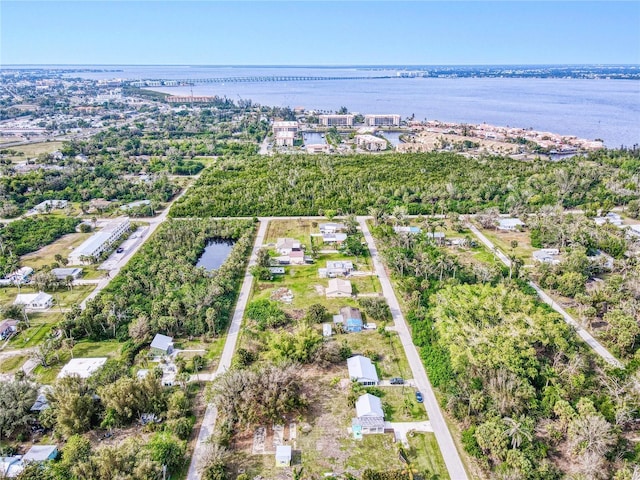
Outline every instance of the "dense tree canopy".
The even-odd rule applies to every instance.
[[[638,182],[636,177],[630,178],[627,172],[609,164],[596,165],[581,158],[572,159],[559,164],[542,161],[522,162],[500,157],[470,158],[451,153],[428,153],[423,154],[399,154],[332,156],[281,155],[246,157],[239,155],[222,159],[203,173],[197,185],[173,207],[171,214],[177,217],[189,216],[317,215],[321,211],[336,210],[346,213],[366,214],[370,207],[381,208],[390,213],[396,205],[405,205],[411,214],[439,212],[442,208],[461,213],[475,212],[495,205],[503,211],[531,211],[545,205],[560,204],[568,208],[598,202],[624,203],[637,196]],[[626,188],[612,188],[623,180]]]

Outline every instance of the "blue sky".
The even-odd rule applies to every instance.
[[[195,1],[107,1],[45,2],[0,0],[0,64],[150,64],[239,65],[512,64],[604,63],[640,63],[640,2],[578,2],[507,2],[361,1],[357,2]]]

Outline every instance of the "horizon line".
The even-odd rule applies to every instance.
[[[0,69],[7,67],[70,67],[87,66],[92,67],[103,66],[108,67],[115,66],[130,67],[134,66],[143,67],[211,67],[215,68],[224,67],[241,67],[245,68],[249,67],[274,68],[334,68],[355,67],[359,68],[368,67],[391,67],[395,68],[404,67],[514,67],[518,66],[525,67],[548,67],[571,66],[597,66],[608,67],[613,66],[636,67],[640,67],[640,63],[497,63],[493,64],[489,63],[465,64],[415,64],[411,63],[403,64],[170,64],[118,63],[7,63],[9,64],[0,65]]]

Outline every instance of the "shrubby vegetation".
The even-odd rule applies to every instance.
[[[628,367],[635,369],[640,362],[637,352],[640,345],[640,326],[637,313],[640,309],[640,273],[635,257],[627,253],[639,247],[633,237],[625,237],[625,232],[612,225],[597,226],[592,220],[579,216],[564,213],[558,209],[546,208],[543,215],[529,218],[528,222],[531,226],[532,243],[536,242],[535,246],[554,247],[561,250],[562,260],[559,265],[539,264],[534,273],[541,286],[551,289],[570,299],[580,321],[587,325],[620,358],[633,360]],[[601,251],[610,256],[602,255]]]
[[[77,308],[68,313],[63,323],[64,330],[73,338],[89,338],[95,340],[114,338],[125,340],[130,338],[138,345],[147,341],[157,332],[173,336],[210,334],[216,335],[223,331],[227,324],[245,268],[247,256],[253,242],[254,224],[250,221],[218,220],[173,220],[162,225],[155,234],[140,250],[101,294],[88,304],[83,312]],[[217,271],[209,272],[195,266],[208,241],[213,239],[233,239],[236,244],[226,261]]]
[[[634,371],[612,372],[603,370],[559,315],[543,304],[515,279],[502,278],[507,272],[496,272],[487,278],[470,265],[463,267],[420,235],[408,237],[394,234],[389,227],[382,225],[373,230],[379,239],[381,253],[392,271],[409,308],[407,316],[431,381],[440,391],[448,412],[460,422],[465,449],[479,460],[493,478],[549,479],[561,478],[563,470],[580,474],[585,478],[612,478],[616,470],[630,471],[628,466],[640,460],[629,439],[635,427],[640,400],[638,389],[640,379]]]
[[[22,219],[4,225],[0,224],[0,278],[19,267],[19,256],[35,251],[53,242],[64,235],[75,231],[76,226],[80,223],[80,219],[48,216]]]
[[[534,211],[545,205],[560,204],[565,207],[589,206],[626,203],[637,196],[638,183],[630,173],[615,162],[594,164],[600,157],[585,159],[577,158],[557,163],[543,161],[521,162],[502,157],[468,158],[452,153],[428,153],[424,154],[386,154],[382,155],[316,156],[286,155],[225,157],[203,173],[197,185],[173,207],[171,215],[178,217],[191,216],[316,215],[329,210],[347,213],[367,214],[369,208],[377,208],[390,213],[395,206],[404,205],[409,214],[451,212],[470,213],[491,207],[510,212]],[[630,153],[616,153],[618,159],[627,158]]]

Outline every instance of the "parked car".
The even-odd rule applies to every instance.
[[[399,377],[395,377],[390,379],[390,384],[395,385],[400,385],[404,384],[404,379]]]
[[[117,253],[123,253],[124,251],[125,250],[121,247],[117,249],[116,252]]]
[[[416,394],[416,399],[418,403],[423,403],[423,396],[421,392],[417,391]]]

